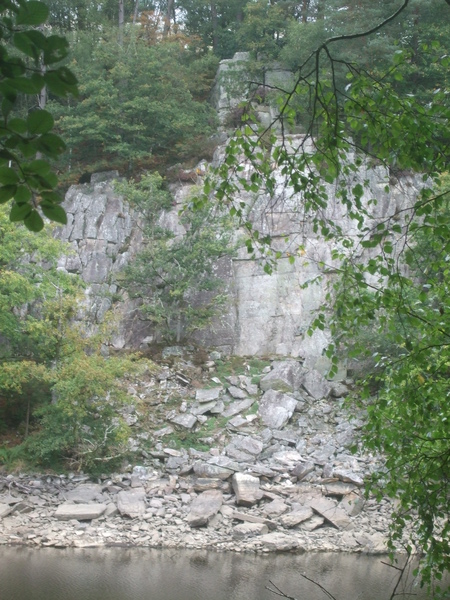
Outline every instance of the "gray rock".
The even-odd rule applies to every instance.
[[[117,494],[117,506],[119,511],[122,516],[126,516],[133,518],[144,514],[146,509],[146,495],[144,489],[134,489],[133,491],[123,490]]]
[[[315,469],[315,466],[313,462],[310,461],[302,463],[298,463],[291,472],[291,475],[296,476],[298,481],[300,481]]]
[[[229,492],[230,488],[229,483],[221,479],[217,478],[196,477],[193,481],[193,489],[198,492],[201,492],[211,490],[220,490],[224,492]]]
[[[316,514],[315,513],[312,517],[304,521],[303,521],[299,524],[299,528],[306,531],[312,531],[320,527],[324,524],[325,520],[324,518]]]
[[[315,370],[305,370],[301,378],[302,385],[309,395],[318,400],[323,398],[327,398],[330,394],[331,388],[330,384],[325,378],[325,377]]]
[[[55,514],[56,519],[63,521],[74,519],[82,521],[95,519],[100,517],[107,509],[107,505],[103,503],[99,504],[83,504],[79,503],[77,504],[63,504],[57,507]]]
[[[296,510],[281,516],[280,521],[283,526],[287,528],[292,528],[306,521],[312,517],[314,513],[310,507],[303,507]]]
[[[8,504],[2,504],[4,503],[0,504],[0,518],[2,518],[8,515],[12,511],[12,507]]]
[[[272,551],[282,552],[285,551],[297,550],[301,547],[299,541],[292,537],[292,536],[277,532],[273,532],[264,535],[260,537],[260,541],[262,542],[265,547]]]
[[[196,416],[199,415],[203,415],[208,412],[212,412],[215,408],[217,404],[217,401],[211,401],[209,402],[201,402],[203,403],[198,402],[193,405],[190,410],[190,413]]]
[[[197,418],[193,415],[189,414],[185,414],[177,415],[171,419],[172,423],[187,429],[192,429],[197,422]]]
[[[346,512],[349,517],[354,517],[361,513],[364,507],[365,502],[363,498],[359,495],[355,493],[351,493],[344,496],[338,507],[341,508]]]
[[[268,519],[263,518],[256,515],[246,513],[242,513],[238,511],[232,511],[230,517],[233,519],[251,523],[263,524],[267,526],[271,530],[275,530],[277,527],[277,523]]]
[[[247,506],[252,506],[258,502],[262,497],[262,493],[260,489],[260,483],[259,479],[250,475],[242,473],[234,473],[232,480],[232,486],[236,496],[236,501],[238,505]]]
[[[333,469],[333,475],[339,479],[344,482],[351,483],[358,486],[363,486],[364,482],[363,478],[359,475],[349,470],[340,468]]]
[[[247,393],[243,390],[238,387],[234,386],[230,386],[227,391],[234,399],[246,399],[247,397]]]
[[[215,388],[203,389],[198,389],[196,392],[196,401],[200,403],[209,402],[216,400],[218,400],[224,389],[220,387],[213,387]]]
[[[262,452],[263,448],[263,442],[256,438],[249,436],[237,435],[232,437],[230,444],[225,448],[226,452],[231,445],[238,450],[245,452],[252,455],[257,456]]]
[[[102,488],[99,484],[89,483],[82,483],[72,490],[65,493],[66,500],[72,503],[77,503],[84,504],[92,502],[103,501],[104,497],[102,493]]]
[[[273,429],[280,429],[287,423],[294,413],[297,401],[293,398],[283,393],[272,390],[270,390],[265,393],[260,402],[258,412],[264,424]]]
[[[260,523],[252,523],[248,522],[234,526],[232,534],[234,538],[239,539],[244,539],[248,537],[252,537],[258,535],[263,535],[269,532],[267,525]]]
[[[254,400],[250,398],[245,399],[239,402],[233,402],[222,412],[222,416],[227,417],[231,417],[247,410],[252,406]]]
[[[217,514],[223,503],[223,494],[218,490],[207,490],[195,498],[192,502],[190,512],[187,518],[187,521],[190,527],[199,527],[207,525],[213,516]]]
[[[263,507],[263,512],[271,517],[277,517],[285,513],[288,509],[288,505],[280,499],[276,499],[271,502],[267,504]]]
[[[281,361],[273,364],[273,369],[260,380],[260,388],[264,391],[273,390],[285,393],[293,393],[299,389],[302,372],[303,374],[302,367],[297,361]]]
[[[356,487],[354,484],[350,484],[339,481],[332,481],[334,482],[327,483],[324,487],[325,495],[330,496],[343,496],[349,494],[354,491]]]
[[[223,480],[227,479],[233,475],[234,471],[228,468],[214,464],[200,462],[195,463],[193,468],[194,472],[198,477],[203,478],[217,478]]]
[[[350,520],[346,512],[338,507],[335,501],[324,497],[314,499],[309,503],[310,507],[317,513],[328,521],[338,529],[344,529],[348,527],[350,523]]]

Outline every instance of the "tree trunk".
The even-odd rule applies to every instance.
[[[171,25],[171,20],[173,12],[174,6],[174,0],[167,0],[167,9],[164,22],[163,36],[165,39],[168,35],[170,31]]]
[[[213,51],[216,52],[218,49],[218,22],[217,7],[214,1],[210,3],[211,12],[212,36]]]
[[[124,0],[119,0],[119,4],[118,25],[119,29],[118,36],[118,42],[121,47],[123,45],[123,41],[124,19]]]

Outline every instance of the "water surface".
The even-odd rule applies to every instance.
[[[327,596],[318,588],[301,577],[300,572],[315,580],[332,593],[337,600],[388,600],[393,589],[396,571],[382,564],[380,558],[353,554],[304,554],[300,555],[282,554],[257,555],[206,551],[178,551],[147,549],[98,548],[88,549],[36,549],[21,547],[0,547],[0,600],[277,600],[277,596],[267,590],[271,581],[286,594],[299,600],[324,600]],[[421,590],[414,589],[416,600],[428,598]]]

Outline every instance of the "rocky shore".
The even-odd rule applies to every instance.
[[[215,387],[193,386],[188,369],[164,367],[152,380],[130,384],[129,394],[136,400],[127,415],[137,434],[130,442],[142,458],[141,464],[129,465],[122,473],[94,478],[82,474],[46,475],[5,474],[0,476],[0,544],[64,547],[129,546],[225,550],[240,552],[281,552],[332,551],[385,553],[391,505],[388,500],[365,499],[363,491],[364,477],[376,467],[375,457],[349,452],[357,440],[363,414],[349,413],[343,402],[351,382],[330,383],[318,371],[307,369],[297,360],[275,361],[265,367],[257,378],[244,374],[227,376],[225,385],[215,374],[215,363],[212,359],[207,365],[207,378]],[[207,423],[209,436],[195,438],[207,449],[174,447],[173,436],[204,430]],[[165,405],[164,415],[148,408]],[[143,440],[150,443],[150,450],[139,447]],[[153,422],[144,419],[143,414],[153,415]],[[177,396],[176,406],[167,399]]]

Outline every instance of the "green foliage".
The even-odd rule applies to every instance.
[[[48,17],[49,11],[45,3],[34,0],[1,0],[0,5],[0,98],[3,121],[0,130],[0,204],[11,203],[10,219],[15,222],[22,221],[30,231],[40,231],[44,225],[42,215],[58,223],[66,223],[66,215],[60,204],[62,198],[55,192],[57,178],[50,165],[49,159],[55,159],[66,149],[62,139],[52,131],[54,123],[52,115],[41,106],[25,117],[17,112],[22,96],[39,96],[45,88],[56,96],[77,95],[76,78],[68,68],[58,64],[68,55],[68,44],[65,38],[55,35],[44,36],[43,26]]]
[[[56,269],[56,260],[67,247],[52,238],[48,230],[36,234],[8,220],[6,207],[2,206],[0,211],[0,412],[5,425],[19,432],[23,443],[16,449],[4,449],[7,464],[19,459],[37,466],[69,467],[92,471],[110,469],[119,464],[127,450],[128,429],[119,411],[127,399],[119,380],[127,374],[139,372],[147,363],[130,357],[114,357],[106,358],[102,355],[100,337],[104,341],[107,334],[103,331],[97,336],[86,337],[82,329],[72,321],[78,310],[78,293],[82,290],[81,281]]]
[[[448,177],[441,180],[438,192],[432,190],[448,167],[448,146],[450,139],[448,89],[449,8],[444,2],[395,4],[385,3],[325,2],[327,18],[291,26],[283,55],[298,67],[296,85],[280,97],[278,124],[282,137],[265,138],[268,130],[248,121],[239,128],[227,146],[223,163],[209,175],[199,205],[213,192],[220,205],[239,217],[248,232],[247,250],[265,262],[265,271],[270,273],[282,253],[271,245],[270,235],[258,231],[247,220],[245,204],[241,200],[243,193],[263,194],[275,204],[282,193],[298,198],[298,209],[313,231],[333,246],[330,265],[318,265],[334,282],[309,331],[331,329],[333,341],[325,351],[332,364],[330,376],[337,372],[339,352],[360,360],[373,359],[376,370],[366,387],[368,419],[364,434],[365,448],[382,456],[385,462],[369,483],[368,491],[398,499],[391,534],[392,549],[407,533],[406,526],[411,527],[411,542],[424,552],[421,569],[424,582],[439,577],[450,567],[448,506],[450,453],[448,387],[450,332],[448,290],[448,262],[450,242],[448,196],[450,188]],[[366,180],[355,183],[355,174],[373,164],[386,169],[386,195],[400,173],[421,173],[423,186],[410,206],[392,207],[381,222]],[[300,50],[302,32],[311,51],[299,57],[288,45],[294,40]],[[342,213],[352,225],[348,236],[332,215]],[[301,123],[305,136],[291,139],[287,131]],[[383,26],[383,18],[398,13]],[[367,9],[358,13],[360,3]]]
[[[450,451],[448,385],[450,360],[449,283],[448,253],[450,248],[448,225],[450,213],[450,196],[448,192],[427,197],[420,220],[411,222],[408,229],[408,248],[398,252],[403,243],[392,239],[396,257],[403,265],[399,271],[394,267],[390,252],[358,265],[344,264],[340,279],[334,286],[335,317],[331,322],[332,331],[345,348],[351,346],[351,354],[359,358],[370,355],[376,362],[376,372],[365,377],[366,398],[368,421],[364,431],[365,447],[384,456],[384,467],[374,474],[368,488],[373,492],[397,498],[399,502],[394,514],[391,538],[393,551],[397,541],[401,540],[405,526],[413,525],[411,542],[424,551],[421,574],[427,582],[450,567],[448,500],[450,492]],[[365,328],[382,342],[383,351],[372,344],[369,348],[359,333]],[[370,395],[376,384],[376,396]]]
[[[98,33],[85,33],[79,36],[77,44],[73,48],[73,59],[71,66],[79,79],[80,98],[75,102],[52,101],[48,106],[55,119],[57,129],[69,147],[68,166],[79,171],[116,167],[125,173],[150,165],[153,159],[165,162],[192,155],[194,146],[200,149],[206,138],[214,132],[216,118],[210,106],[203,102],[210,84],[210,64],[205,60],[193,61],[189,52],[176,41],[149,46],[133,30],[123,46],[116,43],[117,32],[113,31],[109,34],[106,30],[98,40]],[[193,76],[199,77],[200,84],[197,90]]]
[[[213,213],[211,202],[194,212],[189,206],[179,215],[179,227],[177,235],[165,225],[164,217],[172,201],[170,194],[162,189],[163,180],[157,175],[147,175],[137,184],[119,184],[115,187],[135,206],[140,208],[144,216],[146,241],[145,248],[125,270],[122,284],[131,295],[143,300],[141,311],[142,317],[153,323],[157,336],[163,339],[180,341],[194,331],[206,327],[226,301],[226,297],[221,292],[221,282],[214,272],[217,260],[232,253],[231,241],[232,225],[229,217]]]

